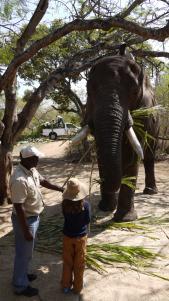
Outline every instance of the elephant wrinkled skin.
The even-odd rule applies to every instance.
[[[124,184],[121,184],[122,177],[134,177],[133,183],[135,186],[138,172],[139,161],[137,156],[130,144],[125,133],[131,125],[128,112],[143,107],[151,107],[156,105],[153,90],[146,75],[140,66],[131,58],[125,55],[117,55],[100,59],[90,70],[89,77],[87,84],[87,89],[88,97],[86,107],[86,114],[85,123],[89,125],[90,131],[94,135],[96,143],[99,172],[101,183],[100,187],[101,191],[101,200],[99,204],[100,209],[105,211],[117,209],[114,215],[114,221],[129,221],[137,219],[137,214],[134,208],[134,190]],[[144,193],[152,194],[157,192],[154,171],[154,155],[156,144],[155,140],[151,140],[151,147],[144,147],[144,159],[143,161],[145,169],[145,186]],[[143,120],[144,126],[144,130],[149,132],[153,136],[158,136],[158,120],[152,116]]]

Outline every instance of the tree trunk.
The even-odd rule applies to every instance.
[[[12,129],[13,129],[13,125],[17,120],[17,114],[16,110],[17,106],[16,93],[16,77],[15,80],[11,83],[9,82],[4,92],[5,92],[5,109],[3,118],[2,122],[4,127],[1,137],[0,152],[0,205],[2,205],[7,202],[10,203],[11,201],[10,194],[10,190],[9,183],[12,170],[12,157],[13,145],[14,145]]]
[[[5,145],[1,144],[0,147],[0,187],[0,205],[2,205],[5,203],[11,203],[10,190],[9,183],[12,170],[12,147]]]
[[[4,129],[4,125],[2,121],[0,119],[0,139],[2,137]]]

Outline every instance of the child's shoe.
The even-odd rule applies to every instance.
[[[71,292],[71,290],[68,286],[68,288],[63,288],[63,293],[67,294]]]

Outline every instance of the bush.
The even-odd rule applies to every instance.
[[[30,128],[25,129],[25,130],[22,134],[19,139],[19,141],[22,140],[26,140],[39,138],[41,137],[42,127],[43,126],[37,126],[39,127],[35,127],[32,129],[28,129]]]

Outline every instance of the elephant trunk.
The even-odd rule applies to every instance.
[[[119,188],[121,184],[122,171],[121,160],[121,142],[125,126],[125,123],[127,115],[127,110],[125,111],[120,105],[116,103],[115,105],[106,105],[105,108],[97,109],[95,113],[94,125],[95,131],[95,136],[97,151],[98,162],[99,170],[101,181],[101,189],[102,199],[101,201],[105,208],[107,202],[109,207],[115,207],[115,204],[112,204],[115,193]]]

